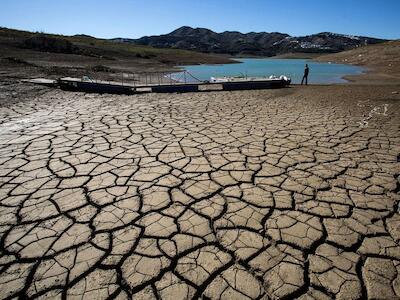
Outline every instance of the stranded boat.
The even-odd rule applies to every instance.
[[[220,83],[225,82],[231,82],[250,81],[266,81],[270,80],[281,81],[281,80],[286,82],[290,85],[291,79],[283,75],[279,76],[279,77],[272,75],[268,77],[254,77],[242,76],[238,76],[226,77],[228,76],[220,77],[212,77],[210,78],[210,82]]]
[[[210,77],[210,83],[219,83],[223,85],[223,90],[228,90],[251,89],[277,88],[281,88],[289,86],[291,82],[291,79],[283,75],[279,77],[274,76],[264,77],[252,77],[242,76],[226,77],[228,76],[220,77]]]

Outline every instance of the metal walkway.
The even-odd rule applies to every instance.
[[[172,74],[162,76],[160,75],[156,76],[157,80],[154,82],[154,77],[149,79],[147,75],[142,75],[141,80],[130,82],[126,80],[121,82],[113,81],[95,80],[85,76],[81,78],[64,77],[56,80],[52,80],[40,78],[36,79],[26,80],[26,82],[43,85],[57,87],[66,90],[99,93],[124,94],[131,94],[151,92],[158,93],[176,93],[191,92],[214,91],[219,90],[224,91],[261,89],[282,88],[288,86],[290,82],[283,79],[255,79],[237,78],[237,80],[222,82],[216,82],[200,81],[188,72],[182,71],[183,80],[176,78],[172,78]],[[166,74],[164,73],[153,73],[156,74]]]

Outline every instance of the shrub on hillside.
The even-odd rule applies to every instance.
[[[3,61],[12,62],[10,63],[25,65],[31,65],[33,64],[29,63],[26,61],[20,58],[14,57],[6,57],[2,58]]]
[[[111,72],[111,69],[109,67],[102,65],[94,65],[96,66],[92,66],[89,68],[91,71],[98,72]]]
[[[38,34],[26,39],[22,43],[22,47],[35,50],[47,52],[61,53],[70,54],[80,54],[80,49],[71,42],[65,39],[47,36],[42,34]]]

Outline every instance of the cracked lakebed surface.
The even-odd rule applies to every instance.
[[[399,198],[400,150],[400,100],[391,88],[337,86],[298,88],[279,90],[119,96],[76,93],[45,89],[41,93],[13,95],[20,99],[0,106],[0,298],[33,298],[104,299],[109,298],[128,299],[285,299],[351,299],[372,298],[396,299],[400,297],[400,233]],[[376,107],[386,107],[384,114],[369,114]]]

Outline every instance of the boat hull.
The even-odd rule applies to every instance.
[[[291,83],[286,80],[267,80],[263,81],[245,81],[229,82],[221,83],[223,87],[223,90],[227,91],[238,90],[247,90],[266,89],[283,88],[289,85]]]

